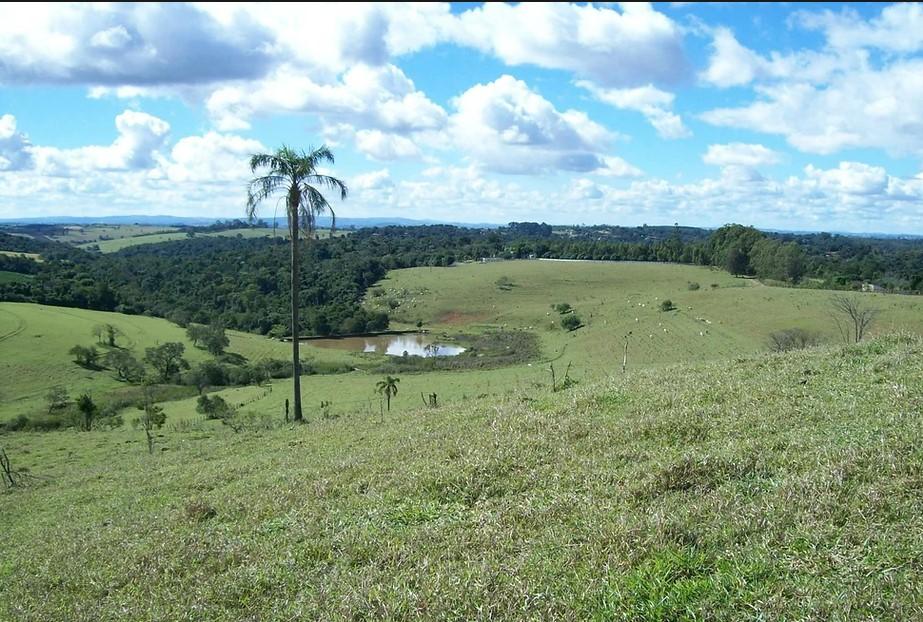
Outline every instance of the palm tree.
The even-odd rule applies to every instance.
[[[389,375],[376,384],[376,391],[385,395],[387,402],[387,409],[390,413],[390,403],[391,397],[397,395],[398,391],[397,383],[399,383],[401,379],[392,377]]]
[[[334,156],[326,146],[300,153],[284,145],[273,154],[256,154],[251,157],[250,164],[251,171],[255,176],[259,170],[266,174],[254,178],[249,182],[246,212],[251,222],[256,216],[258,205],[264,200],[274,195],[284,195],[291,250],[291,321],[294,391],[294,418],[296,422],[303,420],[300,385],[299,332],[299,258],[300,252],[299,233],[304,233],[308,240],[315,230],[317,217],[327,212],[335,219],[334,211],[319,189],[328,189],[339,193],[341,200],[347,198],[348,188],[344,182],[334,177],[319,173],[317,168],[324,163],[334,164]]]

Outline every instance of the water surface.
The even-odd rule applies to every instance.
[[[441,356],[456,356],[464,352],[465,348],[455,345],[437,343],[428,335],[417,333],[412,334],[382,335],[371,337],[353,337],[322,339],[312,340],[307,343],[314,346],[358,352],[375,352],[382,353],[392,356],[402,356],[406,351],[407,355],[424,357]]]

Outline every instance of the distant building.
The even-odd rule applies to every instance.
[[[861,287],[861,292],[882,292],[886,290],[882,287],[873,283],[863,283]]]

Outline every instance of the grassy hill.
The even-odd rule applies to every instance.
[[[133,246],[144,244],[150,244],[188,239],[187,233],[180,231],[162,233],[131,235],[95,242],[79,244],[82,248],[97,247],[101,253],[112,253]],[[276,237],[288,237],[284,228],[266,228],[232,229],[219,231],[196,232],[197,236],[240,237],[247,238]],[[329,230],[318,230],[316,234],[323,238],[329,236]]]
[[[417,268],[393,271],[380,285],[384,294],[368,299],[372,307],[385,308],[390,299],[401,304],[391,314],[409,326],[419,320],[434,331],[473,330],[485,326],[530,328],[538,333],[549,356],[563,354],[585,370],[611,370],[620,364],[624,337],[630,331],[629,360],[635,364],[660,365],[683,361],[715,360],[764,350],[771,332],[795,327],[817,332],[828,341],[842,341],[829,313],[832,291],[767,287],[752,279],[736,278],[723,271],[694,266],[624,262],[513,261],[482,264],[466,264],[449,268]],[[875,325],[880,332],[905,328],[923,334],[923,298],[880,294],[849,294],[882,311]],[[570,302],[586,326],[572,333],[560,330],[560,316],[550,308],[553,303]],[[669,312],[660,312],[660,304],[669,298],[677,309]],[[499,280],[507,279],[512,285],[497,286]],[[698,289],[690,290],[690,283],[698,284]]]
[[[442,268],[418,268],[394,271],[369,294],[367,304],[374,309],[390,309],[396,327],[413,327],[419,319],[441,341],[519,329],[537,335],[539,352],[529,361],[486,369],[456,369],[422,373],[400,371],[400,391],[391,408],[395,413],[416,409],[423,393],[438,392],[440,401],[452,403],[480,395],[498,394],[550,381],[549,364],[560,374],[571,364],[571,376],[584,382],[602,379],[620,371],[625,335],[629,332],[629,368],[659,366],[677,363],[726,359],[765,351],[770,332],[795,327],[815,331],[830,343],[841,340],[828,312],[831,291],[766,287],[755,281],[700,267],[643,263],[600,263],[513,261]],[[186,340],[184,330],[162,319],[33,305],[0,303],[0,372],[12,379],[0,389],[0,421],[43,408],[46,391],[55,384],[67,385],[71,393],[109,391],[119,385],[110,372],[91,372],[76,366],[66,352],[75,344],[92,345],[91,327],[108,321],[120,327],[139,356],[144,348],[167,341],[184,341],[191,363],[209,357]],[[302,355],[314,362],[355,367],[354,373],[302,378],[307,417],[318,418],[320,402],[331,402],[330,412],[344,415],[360,411],[381,411],[375,385],[383,374],[370,370],[385,357],[316,347],[306,341]],[[918,297],[877,294],[851,294],[882,311],[872,332],[907,330],[923,335],[923,302]],[[291,392],[291,380],[274,380],[271,388],[250,386],[220,391],[230,403],[259,412],[282,413]],[[231,350],[251,360],[289,357],[290,345],[244,333],[231,333]],[[560,328],[561,317],[550,305],[569,301],[585,326],[571,333]],[[195,397],[163,405],[170,418],[196,420]],[[677,305],[675,311],[661,312],[658,305],[667,297]],[[497,286],[497,281],[506,278],[512,285]],[[699,290],[689,290],[689,283],[699,283]]]
[[[1,440],[15,466],[33,474],[31,485],[1,494],[0,618],[9,620],[570,619],[678,620],[847,619],[907,620],[923,617],[923,531],[918,527],[923,504],[923,340],[896,334],[851,347],[732,357],[723,361],[639,368],[553,394],[546,385],[522,386],[496,396],[385,418],[357,413],[293,428],[256,425],[239,433],[212,423],[167,424],[151,456],[139,431],[6,435]]]
[[[98,346],[104,353],[106,348],[97,344],[92,332],[94,326],[106,323],[114,324],[123,335],[118,342],[121,347],[133,350],[138,357],[143,356],[145,348],[171,341],[179,341],[186,345],[186,358],[192,362],[210,358],[206,352],[194,347],[186,337],[185,330],[163,319],[23,303],[0,303],[0,377],[4,378],[0,391],[0,421],[22,414],[30,414],[44,409],[44,397],[50,388],[57,385],[65,386],[73,397],[85,391],[98,394],[123,386],[110,371],[91,371],[76,365],[68,352],[73,345]],[[230,350],[252,361],[267,358],[284,358],[289,355],[291,346],[256,335],[229,331]]]

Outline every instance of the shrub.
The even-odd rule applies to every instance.
[[[799,328],[792,328],[774,332],[769,335],[769,347],[771,351],[780,352],[801,349],[814,346],[820,343],[820,338],[818,334]]]
[[[202,395],[197,399],[196,411],[205,415],[207,420],[225,419],[235,414],[234,410],[222,397],[218,396],[211,398],[206,395]]]
[[[552,305],[553,309],[560,314],[565,314],[569,313],[573,311],[573,307],[568,303],[564,302],[565,303],[560,303]]]
[[[510,291],[515,285],[513,281],[507,276],[502,276],[495,281],[496,288],[502,291]]]
[[[672,301],[670,299],[666,299],[660,303],[660,310],[663,312],[668,312],[676,308]]]
[[[68,353],[74,357],[74,362],[83,367],[90,369],[98,369],[99,352],[94,346],[88,347],[77,345],[70,349]]]
[[[687,288],[691,291],[695,291],[700,289],[700,284],[697,282],[689,282]]]
[[[561,320],[561,326],[565,329],[569,331],[574,331],[582,326],[582,322],[580,318],[574,313],[568,315]]]

